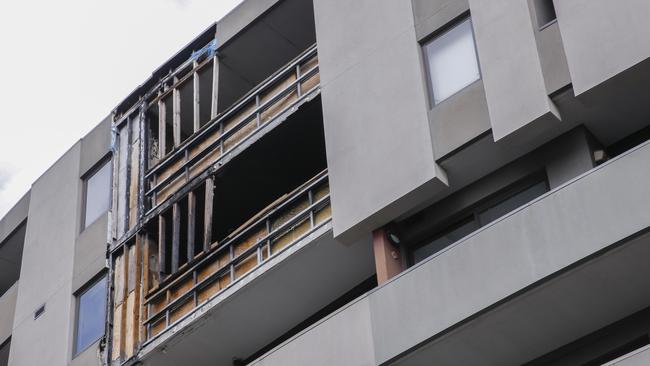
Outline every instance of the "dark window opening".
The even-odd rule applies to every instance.
[[[650,126],[648,126],[627,136],[610,145],[606,148],[606,152],[607,156],[611,158],[619,155],[649,140],[650,140]]]
[[[171,92],[163,100],[165,123],[165,147],[163,152],[163,156],[167,154],[173,150],[174,146],[173,118],[173,97]]]
[[[148,108],[146,114],[146,118],[148,129],[147,133],[148,137],[148,150],[149,148],[148,162],[149,166],[154,166],[162,156],[160,149],[160,145],[159,140],[160,136],[159,123],[159,108],[157,103]]]
[[[500,191],[453,216],[448,220],[432,227],[428,223],[428,214],[427,210],[398,224],[398,231],[408,253],[409,265],[413,265],[444,249],[478,229],[511,212],[547,192],[549,189],[545,174],[535,174]]]
[[[11,338],[9,338],[2,344],[0,344],[0,366],[6,366],[8,365],[10,346],[11,348]]]
[[[179,207],[180,219],[179,217],[180,224],[179,229],[179,267],[188,262],[188,198],[187,196],[181,200],[178,205]]]
[[[213,62],[209,62],[208,64],[198,71],[199,87],[199,128],[205,125],[211,119],[213,95]]]
[[[179,100],[180,114],[180,141],[181,143],[194,133],[194,105],[193,78],[190,77],[189,79],[181,84],[178,90],[180,101]]]
[[[216,241],[220,242],[263,209],[285,194],[289,193],[328,167],[326,161],[324,135],[320,99],[316,99],[304,105],[284,122],[245,150],[219,172],[215,179],[212,226],[212,244]]]
[[[555,21],[557,17],[554,5],[552,0],[535,0],[534,3],[536,16],[537,20],[538,28],[543,28]]]
[[[170,274],[172,266],[172,249],[173,227],[173,213],[171,209],[161,215],[163,228],[164,236],[161,240],[162,242],[160,247],[164,249],[164,253],[161,253],[162,261],[161,272],[165,274]]]

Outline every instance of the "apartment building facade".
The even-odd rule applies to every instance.
[[[0,365],[260,365],[650,365],[650,103],[650,26],[648,1],[564,0],[246,0],[163,64],[35,182],[31,190],[0,222]]]

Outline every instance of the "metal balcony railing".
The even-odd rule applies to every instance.
[[[157,288],[153,288],[145,297],[144,305],[146,318],[142,324],[146,332],[145,344],[151,341],[166,330],[192,314],[194,310],[232,286],[249,273],[287,249],[331,220],[331,212],[327,171],[326,169],[287,196],[280,199],[251,219],[200,259],[161,283]]]
[[[238,102],[206,125],[165,157],[146,173],[147,189],[145,194],[150,200],[152,209],[162,202],[190,180],[221,161],[232,151],[243,144],[262,129],[273,122],[276,118],[312,99],[320,90],[319,68],[316,45],[313,45],[300,56],[250,92]]]

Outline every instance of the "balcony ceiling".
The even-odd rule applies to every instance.
[[[219,105],[221,110],[229,106],[251,89],[297,56],[315,42],[314,14],[311,1],[299,0],[284,0],[233,39],[219,49],[219,57],[221,65],[219,76]]]

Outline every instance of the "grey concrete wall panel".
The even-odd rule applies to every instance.
[[[478,53],[495,142],[508,137],[523,144],[543,131],[556,126],[553,122],[558,122],[560,118],[559,112],[548,96],[537,46],[530,12],[527,2],[519,0],[497,0],[493,1],[469,0]]]
[[[69,366],[103,366],[102,356],[99,349],[101,340],[98,340],[86,349],[74,357],[69,364]]]
[[[646,346],[617,359],[607,363],[602,366],[643,366],[650,365],[650,346]]]
[[[650,202],[650,171],[641,168],[650,158],[650,145],[646,144],[630,153],[590,171],[476,232],[398,277],[370,295],[377,363],[384,362],[514,293],[634,233],[644,229],[650,225],[650,211],[646,210]],[[622,211],[615,207],[626,207]]]
[[[573,178],[593,168],[594,167],[593,150],[588,136],[586,130],[582,128],[578,128],[561,137],[553,144],[546,149],[548,155],[547,172],[548,182],[551,189],[558,187]]]
[[[30,201],[30,192],[27,193],[21,197],[17,203],[0,219],[0,243],[4,242],[28,216],[29,205]]]
[[[81,143],[80,169],[81,175],[85,174],[105,156],[110,152],[111,134],[111,126],[112,118],[109,116],[103,120],[89,132],[86,136],[82,138]]]
[[[0,344],[2,344],[11,336],[13,327],[13,323],[15,311],[18,288],[18,281],[13,286],[6,291],[0,298]]]
[[[73,292],[77,290],[93,278],[107,266],[106,259],[108,228],[108,213],[106,213],[83,231],[79,235],[75,243],[74,265],[73,272],[72,284]]]
[[[257,366],[301,366],[305,365],[316,366],[347,365],[364,366],[373,366],[377,364],[374,359],[374,355],[372,335],[372,327],[368,299],[365,298],[353,303],[300,334],[262,357],[252,365]]]
[[[280,1],[278,0],[250,0],[242,2],[235,8],[220,20],[217,23],[216,35],[218,46],[225,44],[257,18],[272,7],[274,5]]]
[[[340,240],[349,242],[363,233],[379,227],[446,186],[445,175],[435,162],[427,114],[427,100],[418,44],[415,36],[412,10],[410,2],[383,0],[373,1],[316,0],[314,4],[320,64],[325,136],[333,210],[334,235]]]
[[[46,363],[52,365],[65,365],[70,358],[73,317],[73,301],[71,285],[75,240],[78,232],[81,183],[79,176],[81,144],[77,143],[36,181],[32,187],[27,228],[14,325],[10,355],[10,366],[23,366],[40,365]],[[38,319],[34,319],[34,311],[45,303],[47,309]]]
[[[440,103],[428,112],[431,126],[431,135],[436,157],[440,159],[478,138],[482,135],[490,132],[491,127],[488,107],[482,80],[479,80],[456,94]]]
[[[516,297],[476,316],[470,321],[440,336],[391,365],[400,366],[416,366],[432,364],[443,366],[470,365],[492,366],[521,365],[568,344],[647,307],[650,302],[650,292],[646,291],[650,284],[650,269],[647,265],[647,259],[650,255],[650,235],[646,233],[595,257],[554,277]],[[562,365],[578,365],[578,360],[563,360]]]
[[[535,31],[538,48],[542,72],[546,86],[547,94],[550,95],[571,83],[571,79],[564,49],[558,23],[556,22],[540,30]]]
[[[575,94],[579,95],[650,57],[650,43],[648,37],[650,26],[647,19],[650,12],[650,2],[643,0],[611,1],[607,0],[587,0],[559,1],[554,1]]]
[[[469,10],[469,5],[468,0],[411,0],[414,14],[416,35],[419,42],[427,37],[433,32]]]

